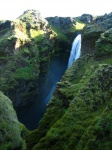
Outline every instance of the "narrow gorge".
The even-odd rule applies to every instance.
[[[54,17],[42,18],[39,11],[33,10],[27,10],[14,21],[6,20],[0,20],[0,92],[0,149],[3,150],[69,150],[107,150],[105,149],[111,150],[112,144],[112,99],[112,13],[111,13],[96,17],[89,14],[84,14],[78,17]]]
[[[46,73],[46,77],[45,82],[42,86],[44,87],[44,89],[42,88],[38,97],[36,97],[34,101],[35,101],[31,106],[31,104],[27,106],[23,107],[19,109],[18,109],[17,113],[19,121],[23,123],[28,129],[33,130],[37,128],[39,122],[42,118],[46,110],[46,106],[50,100],[54,91],[56,87],[57,82],[59,82],[62,77],[67,69],[72,65],[75,60],[79,58],[81,51],[80,53],[81,45],[81,35],[79,34],[74,40],[72,46],[71,53],[70,51],[69,61],[67,61],[67,58],[63,55],[65,54],[58,54],[58,55],[53,57],[50,62],[49,65],[48,70]],[[45,93],[47,94],[44,94]]]

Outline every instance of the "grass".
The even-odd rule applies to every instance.
[[[60,39],[67,40],[67,36],[66,36],[64,31],[59,27],[57,27],[51,26],[52,30],[55,32],[56,36],[56,38]]]
[[[81,22],[76,22],[76,25],[74,25],[76,30],[82,30],[84,28],[85,24]]]
[[[30,29],[30,32],[31,38],[34,38],[35,42],[41,42],[44,37],[45,32],[42,30],[37,30],[39,31],[32,29]]]

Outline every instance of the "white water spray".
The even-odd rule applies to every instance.
[[[79,58],[81,53],[81,34],[79,34],[74,40],[73,42],[71,51],[68,63],[68,69],[73,63],[73,62]]]

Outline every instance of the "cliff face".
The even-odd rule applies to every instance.
[[[43,19],[38,11],[30,10],[28,10],[16,20],[14,21],[1,21],[0,24],[0,77],[0,84],[1,82],[0,90],[2,91],[12,100],[15,107],[26,105],[26,104],[31,103],[31,97],[38,95],[39,89],[38,85],[38,81],[41,77],[41,75],[45,73],[49,63],[50,57],[53,52],[54,39],[56,35],[55,34],[49,26],[47,20]]]
[[[24,132],[22,128],[22,125],[18,122],[17,118],[16,113],[13,108],[12,102],[10,101],[8,97],[6,97],[1,91],[0,94],[0,149],[3,150],[25,150],[26,148],[26,146],[24,138]]]
[[[41,150],[51,149],[60,150],[58,149],[66,150],[77,149],[75,150],[89,149],[93,150],[96,149],[107,149],[111,150],[112,145],[111,141],[112,139],[112,113],[111,109],[112,91],[112,61],[111,50],[112,42],[111,44],[112,35],[111,30],[112,24],[109,18],[112,14],[108,14],[100,17],[93,21],[84,28],[82,35],[82,47],[81,49],[82,55],[66,72],[62,79],[57,85],[56,89],[50,101],[47,106],[47,110],[44,116],[40,122],[38,129],[34,131],[32,131],[26,139],[29,150],[31,149],[36,150],[36,149]],[[110,24],[106,23],[110,21]]]
[[[84,28],[82,36],[82,51],[83,49],[82,53],[84,54],[88,53],[90,54],[94,54],[95,50],[95,42],[100,38],[100,34],[103,33],[108,30],[111,29],[112,25],[112,13],[108,14],[104,14],[106,15],[98,17],[96,19],[92,20],[90,24]]]
[[[105,32],[101,34],[99,39],[96,41],[95,46],[95,53],[94,53],[96,58],[107,57],[111,56],[110,57],[112,56],[112,28],[109,29],[105,31]]]

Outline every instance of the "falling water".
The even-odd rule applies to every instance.
[[[73,63],[73,62],[79,58],[81,53],[81,34],[79,34],[74,40],[73,42],[71,51],[68,63],[68,69]]]

